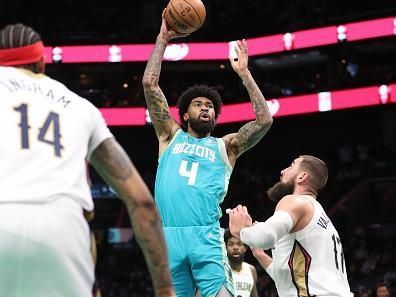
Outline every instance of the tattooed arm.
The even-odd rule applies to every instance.
[[[237,41],[236,51],[238,55],[238,59],[235,61],[230,57],[229,59],[234,70],[240,77],[248,92],[253,105],[253,109],[256,116],[255,120],[248,123],[241,127],[237,133],[229,134],[223,137],[227,148],[227,153],[231,164],[234,165],[237,158],[243,153],[258,143],[271,127],[273,120],[263,95],[253,78],[248,68],[248,50],[246,40]]]
[[[161,28],[152,53],[146,67],[142,81],[144,90],[144,94],[150,117],[156,132],[160,146],[160,154],[167,145],[175,133],[179,128],[179,126],[175,120],[171,116],[165,96],[159,86],[159,75],[160,77],[162,59],[167,45],[171,39],[179,37],[186,36],[186,34],[179,34],[171,30],[169,31],[163,14]]]
[[[126,206],[136,238],[144,254],[149,271],[151,275],[156,295],[162,297],[175,296],[173,289],[169,270],[166,245],[159,216],[152,196],[149,190],[131,161],[123,149],[114,138],[109,138],[102,142],[95,150],[92,155],[90,162],[105,181],[115,190]]]

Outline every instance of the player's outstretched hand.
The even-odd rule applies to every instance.
[[[243,228],[252,226],[252,219],[250,216],[246,207],[241,205],[239,205],[233,209],[229,211],[227,209],[229,216],[229,228],[232,235],[237,238],[240,239],[240,232]]]
[[[185,37],[191,34],[185,34],[179,33],[171,29],[170,28],[167,23],[165,17],[165,10],[167,9],[164,9],[162,13],[162,22],[159,36],[168,41],[175,38],[184,37]]]
[[[248,48],[247,41],[244,39],[240,40],[238,40],[234,48],[238,58],[234,59],[230,54],[229,58],[230,62],[233,69],[238,75],[242,75],[244,72],[248,70]]]

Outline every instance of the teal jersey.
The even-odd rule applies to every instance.
[[[222,215],[220,205],[223,201],[228,189],[228,185],[232,170],[226,151],[224,142],[221,138],[209,137],[198,139],[179,129],[176,133],[168,146],[159,159],[155,185],[155,198],[163,223],[163,227],[207,226],[217,223]]]

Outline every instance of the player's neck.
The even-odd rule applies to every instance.
[[[316,198],[316,194],[313,192],[309,190],[305,189],[296,189],[294,192],[294,194],[299,195],[307,195],[313,197],[315,200]]]
[[[202,138],[209,137],[211,134],[211,132],[205,133],[207,134],[199,133],[198,133],[189,127],[187,132],[194,138],[200,139]]]
[[[306,195],[311,196],[316,199],[317,194],[305,185],[296,184],[293,193],[293,195]]]
[[[233,261],[229,261],[230,265],[232,270],[239,272],[242,270],[242,263],[244,262],[240,261],[237,262]]]

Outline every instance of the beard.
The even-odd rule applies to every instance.
[[[233,263],[234,264],[238,264],[243,262],[244,260],[244,254],[242,254],[237,257],[231,256],[233,255],[229,256],[228,257],[229,262]]]
[[[198,118],[199,119],[190,119],[188,122],[190,126],[196,133],[205,135],[213,132],[215,126],[215,122],[214,119],[210,119],[210,120],[206,122],[202,121]]]
[[[285,196],[288,195],[293,194],[295,186],[294,183],[294,179],[289,180],[291,181],[285,182],[279,181],[269,189],[267,191],[268,196],[270,200],[277,203],[278,202]]]

